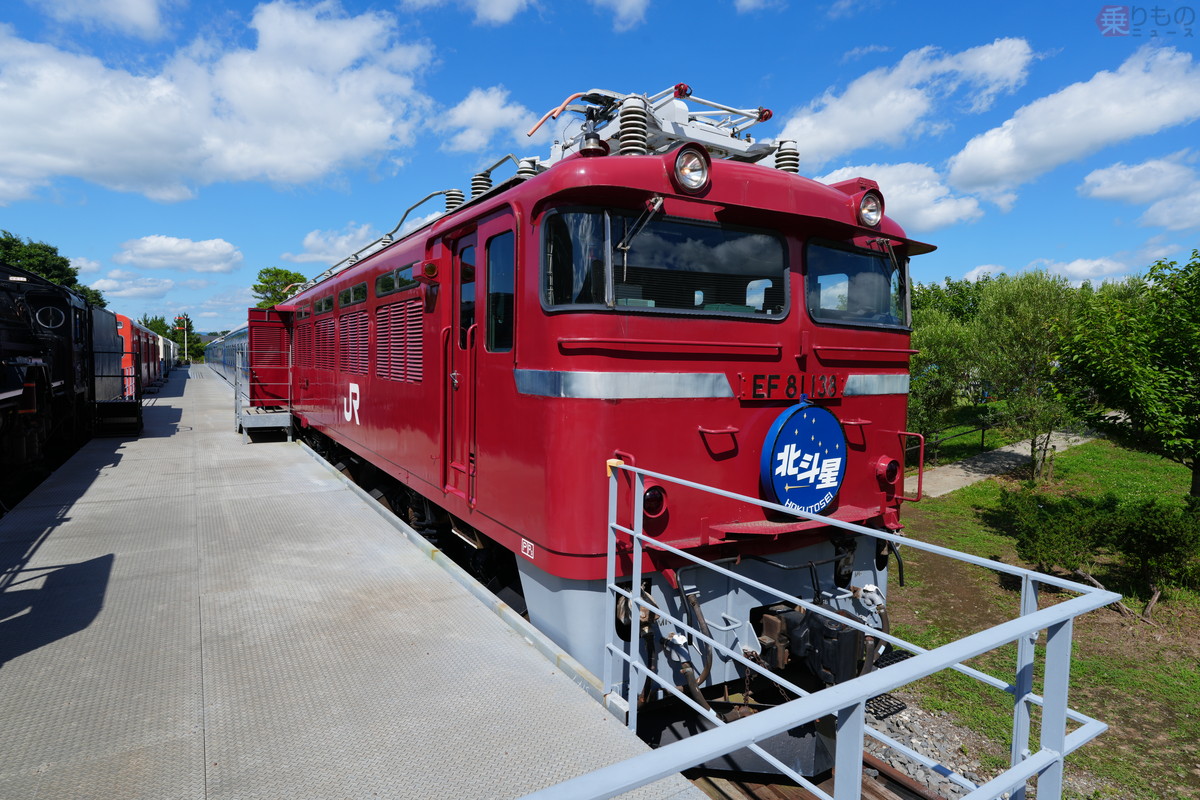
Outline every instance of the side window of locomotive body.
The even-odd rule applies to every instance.
[[[486,347],[487,352],[507,352],[512,350],[515,325],[515,267],[514,234],[510,231],[498,235],[488,240],[486,250],[486,293],[487,332]]]
[[[763,318],[782,318],[786,312],[787,257],[782,238],[772,233],[679,219],[652,218],[639,229],[636,214],[616,210],[604,212],[562,212],[546,219],[543,281],[546,306],[605,306],[623,312],[642,311],[748,315]]]
[[[415,263],[383,274],[376,278],[375,287],[376,296],[383,296],[416,287],[419,283],[413,279]]]
[[[364,282],[342,290],[339,294],[338,301],[338,307],[343,309],[358,303],[365,302],[367,298],[367,284]]]
[[[475,246],[464,248],[459,255],[460,273],[459,310],[459,346],[462,350],[468,347],[468,333],[475,320]]]
[[[810,242],[806,250],[806,303],[810,314],[815,321],[828,323],[888,327],[907,327],[909,323],[907,300],[907,269],[903,261],[897,269],[886,253]]]

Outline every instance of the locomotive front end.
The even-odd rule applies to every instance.
[[[730,651],[750,654],[790,684],[810,692],[871,670],[885,648],[868,634],[782,602],[753,584],[777,587],[875,630],[887,630],[887,564],[892,551],[885,542],[839,530],[815,515],[895,534],[906,493],[906,446],[917,440],[905,428],[910,348],[908,257],[933,248],[908,239],[884,213],[884,193],[864,178],[829,187],[772,166],[710,157],[707,148],[686,144],[661,153],[617,157],[596,151],[565,159],[546,174],[532,218],[538,234],[537,289],[541,313],[524,322],[525,343],[514,378],[519,393],[537,406],[538,434],[546,440],[544,534],[517,558],[531,619],[598,676],[603,670],[603,643],[614,626],[628,639],[630,603],[617,600],[614,619],[603,608],[606,488],[594,468],[605,460],[683,479],[682,483],[618,471],[615,517],[618,528],[637,527],[665,548],[647,547],[639,586],[626,579],[624,592],[683,620]],[[782,690],[764,685],[699,637],[655,621],[654,611],[641,611],[641,656],[665,682],[687,688],[695,700],[729,719],[776,702]],[[662,743],[686,735],[696,718],[647,683],[639,696],[643,734]],[[780,756],[808,775],[828,769],[828,748],[815,728],[787,738]],[[633,561],[628,537],[617,533],[615,574],[628,575]],[[749,587],[723,573],[702,569],[671,551],[690,553],[750,581]],[[731,493],[783,507],[793,514],[739,501]],[[741,753],[724,766],[762,768]]]

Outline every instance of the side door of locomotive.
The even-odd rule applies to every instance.
[[[451,269],[450,281],[452,313],[447,345],[447,420],[445,490],[473,502],[473,487],[475,475],[475,411],[476,389],[474,376],[476,325],[475,317],[477,233],[472,232],[455,240],[451,246]]]
[[[482,425],[491,426],[485,431],[493,449],[498,450],[494,427],[509,427],[512,421],[496,411],[496,397],[502,386],[511,386],[514,327],[515,223],[512,212],[506,209],[479,221],[477,227],[457,240],[452,249],[452,325],[449,332],[448,383],[449,400],[446,469],[446,491],[459,495],[474,506],[478,495],[479,444]],[[484,406],[493,410],[480,420],[481,398]],[[490,453],[491,463],[495,466],[495,453]]]

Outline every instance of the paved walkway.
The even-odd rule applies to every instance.
[[[193,367],[191,377],[180,370],[145,407],[145,432],[135,439],[94,439],[0,521],[0,800],[334,800],[344,798],[513,798],[647,751],[648,747],[339,479],[297,446],[281,442],[245,445],[233,429],[231,389],[204,367]],[[704,796],[677,774],[630,794],[647,800]]]
[[[1026,465],[1030,462],[1029,440],[977,455],[949,465],[927,470],[924,477],[923,496],[938,497],[985,479],[1007,473]],[[1051,443],[1057,452],[1088,441],[1089,437],[1064,434],[1054,434]]]

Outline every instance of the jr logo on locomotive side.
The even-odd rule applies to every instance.
[[[343,409],[344,417],[347,422],[353,418],[355,425],[359,424],[359,407],[361,400],[361,393],[358,383],[350,383],[348,389],[348,396],[343,399]]]

